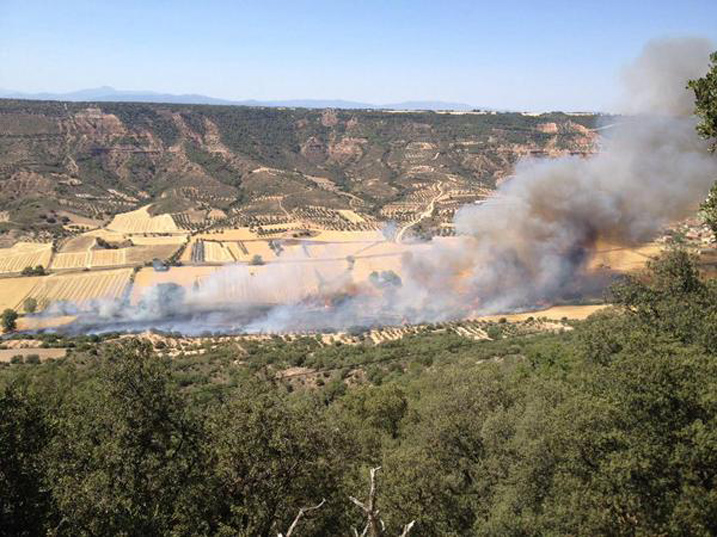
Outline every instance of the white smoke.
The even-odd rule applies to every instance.
[[[252,277],[247,267],[231,267],[208,279],[199,290],[188,289],[186,298],[168,315],[166,307],[124,307],[92,325],[95,330],[154,327],[197,334],[207,330],[268,331],[307,330],[456,319],[469,314],[502,312],[548,303],[583,283],[583,269],[598,239],[625,246],[651,239],[666,225],[692,213],[717,177],[717,160],[708,152],[707,143],[696,135],[691,93],[686,89],[687,80],[701,76],[707,71],[709,51],[715,47],[705,39],[664,39],[648,43],[640,57],[623,72],[626,93],[625,110],[634,114],[610,130],[600,153],[588,159],[570,157],[548,160],[526,160],[519,163],[512,178],[501,185],[495,196],[483,204],[463,207],[455,218],[459,239],[434,245],[404,259],[400,284],[380,285],[352,281],[350,271],[339,271],[323,288],[303,287],[309,265],[295,264],[269,265]],[[232,303],[231,296],[253,297]]]

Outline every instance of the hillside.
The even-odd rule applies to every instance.
[[[227,106],[119,103],[83,103],[0,100],[0,225],[7,238],[31,235],[57,236],[70,233],[72,224],[89,227],[111,220],[111,216],[150,204],[154,213],[170,213],[179,222],[192,222],[200,228],[221,217],[236,225],[258,215],[279,221],[291,212],[313,206],[330,209],[350,209],[379,221],[410,219],[440,185],[445,194],[434,212],[440,221],[449,222],[457,206],[480,199],[510,172],[518,158],[529,156],[585,155],[595,149],[597,116],[570,116],[558,113],[535,116],[516,113],[454,113],[256,108]]]
[[[321,337],[185,338],[145,334],[141,340],[116,335],[67,338],[53,334],[4,340],[6,362],[0,361],[0,495],[4,515],[0,522],[3,535],[276,535],[286,531],[301,509],[322,504],[300,520],[295,535],[322,537],[350,534],[365,526],[365,515],[348,496],[366,499],[370,468],[382,467],[376,478],[376,508],[387,529],[374,535],[400,535],[405,524],[415,520],[414,536],[557,535],[715,535],[717,501],[714,493],[717,410],[715,406],[717,285],[701,279],[689,255],[675,250],[650,266],[651,270],[614,288],[616,306],[579,323],[553,323],[531,318],[519,323],[443,324],[425,327],[394,341],[376,340],[370,331],[349,342]]]

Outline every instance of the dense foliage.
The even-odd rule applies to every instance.
[[[701,279],[689,254],[675,250],[650,267],[649,273],[624,281],[613,290],[616,306],[561,334],[510,338],[482,343],[438,334],[418,336],[390,344],[326,347],[309,337],[288,345],[277,340],[250,345],[242,352],[230,347],[171,359],[157,355],[148,344],[124,338],[101,343],[86,337],[67,360],[47,363],[6,365],[0,372],[0,533],[10,535],[274,535],[287,529],[300,508],[327,502],[303,518],[294,535],[348,535],[363,524],[362,513],[347,497],[363,495],[369,468],[379,465],[377,502],[389,535],[398,535],[403,524],[415,518],[414,535],[712,535],[717,526],[717,284]],[[267,375],[266,365],[279,362],[333,370],[327,383],[302,386]],[[389,375],[348,377],[346,371],[365,371],[382,364]],[[198,364],[217,366],[205,372],[218,383],[187,374]],[[235,362],[254,364],[240,369]]]
[[[712,140],[712,149],[717,148],[717,51],[710,56],[711,64],[710,70],[704,77],[688,82],[695,95],[695,112],[700,119],[697,130],[704,138]],[[716,239],[717,239],[717,182],[712,188],[707,198],[701,207],[702,212]]]

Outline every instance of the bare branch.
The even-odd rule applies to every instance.
[[[326,501],[326,499],[322,499],[320,503],[314,506],[301,508],[298,513],[285,535],[279,533],[277,537],[291,537],[294,530],[303,516],[307,513],[318,509],[322,507]]]
[[[351,501],[365,512],[368,512],[368,507],[362,502],[356,498],[351,496],[348,497]]]
[[[401,537],[407,537],[410,532],[416,521],[414,520],[404,526],[403,531],[400,536]]]

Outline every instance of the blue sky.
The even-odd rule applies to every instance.
[[[412,100],[439,100],[465,102],[477,106],[533,110],[560,109],[568,110],[609,109],[617,96],[618,68],[638,54],[643,43],[653,37],[696,35],[717,40],[717,0],[674,0],[436,1],[410,0],[257,1],[81,0],[0,0],[0,88],[31,92],[66,91],[108,85],[121,89],[200,94],[231,99],[344,99],[378,103]]]

